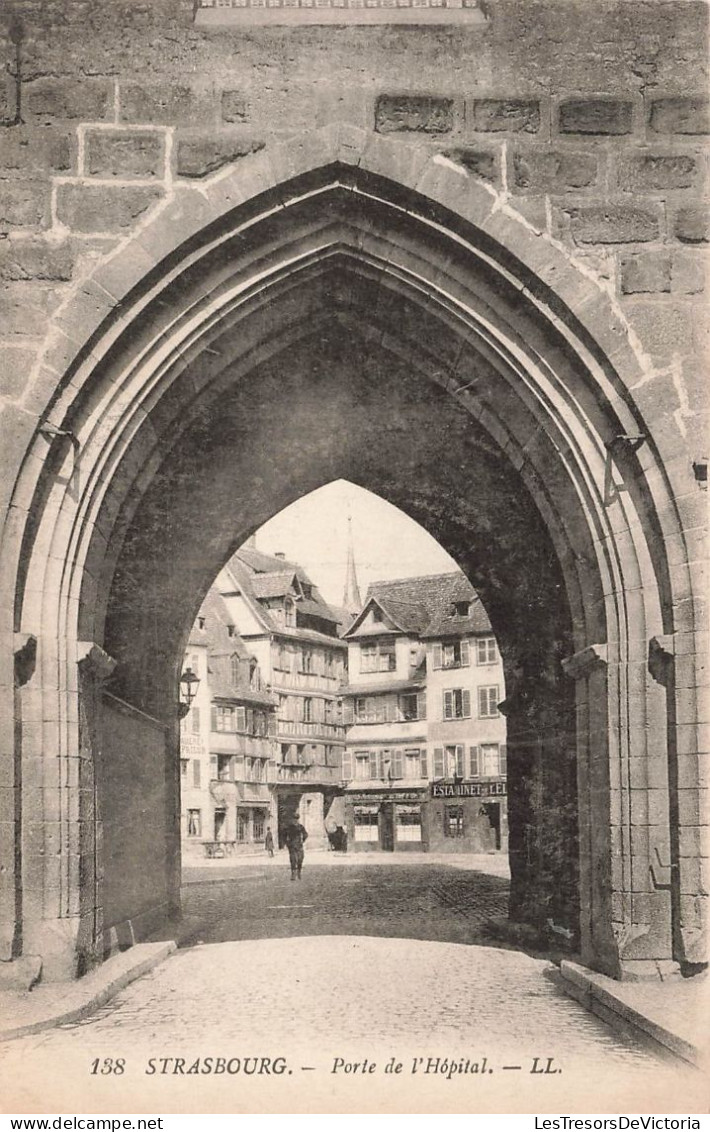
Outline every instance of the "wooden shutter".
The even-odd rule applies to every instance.
[[[461,745],[457,745],[456,750],[456,777],[465,777],[465,761],[464,763],[465,748]]]
[[[463,639],[460,642],[460,662],[461,666],[469,666],[470,661],[469,658],[469,644],[467,640]]]
[[[253,733],[254,727],[254,714],[253,709],[246,709],[246,728],[249,734]]]
[[[391,774],[394,779],[400,779],[404,777],[403,762],[403,753],[401,749],[399,750],[394,750],[392,754]]]
[[[443,667],[442,652],[442,648],[441,644],[434,644],[433,649],[433,669],[440,669]]]
[[[434,748],[433,757],[433,773],[435,779],[442,778],[444,777],[444,752],[443,748]]]
[[[353,707],[353,701],[350,699],[345,699],[342,704],[342,715],[344,726],[351,726],[354,720]]]
[[[506,744],[501,744],[499,750],[500,766],[500,770],[499,772],[501,776],[507,776],[507,748]]]
[[[475,778],[479,777],[480,773],[480,765],[479,750],[478,746],[471,746],[469,749],[469,757],[470,777]]]
[[[352,752],[348,750],[344,750],[342,753],[342,765],[341,776],[343,780],[350,781],[353,777],[353,765]]]
[[[470,690],[464,689],[461,694],[462,708],[462,717],[467,718],[471,717],[471,699]]]
[[[214,733],[218,730],[217,717],[217,708],[213,705],[211,708],[210,718],[211,716],[211,729]]]
[[[488,702],[487,689],[479,686],[478,693],[478,711],[479,717],[485,718],[487,715],[487,708]]]
[[[425,748],[420,750],[420,774],[423,779],[428,779],[428,767],[427,750]]]
[[[417,719],[426,719],[426,691],[417,693]]]
[[[369,764],[369,775],[370,779],[376,779],[378,776],[378,752],[374,751],[368,752]]]
[[[443,715],[444,719],[449,719],[453,718],[453,694],[450,690],[443,693]]]

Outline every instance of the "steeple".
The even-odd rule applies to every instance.
[[[342,606],[347,612],[353,616],[359,612],[362,604],[357,580],[352,529],[352,517],[348,515],[348,543],[346,575]]]

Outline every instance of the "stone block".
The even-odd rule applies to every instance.
[[[29,178],[41,176],[46,177],[54,173],[66,173],[72,169],[72,143],[68,134],[50,129],[21,126],[4,132],[0,149],[0,177],[7,174],[20,174]]]
[[[441,134],[451,132],[454,124],[454,99],[429,96],[391,95],[385,94],[378,96],[375,107],[375,130],[380,133],[400,131],[430,134]]]
[[[501,179],[497,154],[493,151],[470,148],[469,146],[443,151],[442,155],[462,166],[473,176],[491,183],[499,184]]]
[[[467,126],[474,131],[487,132],[538,133],[540,129],[541,118],[539,100],[511,99],[507,100],[497,99],[475,99],[470,104],[470,112],[467,112]]]
[[[674,218],[673,227],[673,235],[683,243],[698,244],[704,244],[710,242],[710,210],[703,206],[690,206],[679,209]]]
[[[36,359],[36,351],[31,348],[0,345],[0,399],[17,400],[21,399],[26,387]]]
[[[0,234],[19,228],[45,228],[49,221],[50,199],[50,184],[28,180],[19,180],[8,183],[2,183],[0,194]]]
[[[628,135],[632,129],[633,106],[630,101],[609,99],[576,99],[563,102],[559,108],[558,128],[561,134],[609,135]]]
[[[78,78],[37,79],[23,85],[22,111],[25,121],[49,126],[58,120],[97,121],[105,120],[113,110],[114,85],[110,79]]]
[[[246,98],[241,92],[233,90],[226,90],[222,92],[221,101],[221,112],[222,120],[227,123],[239,123],[247,121],[248,117],[248,104]]]
[[[619,185],[622,189],[637,192],[670,190],[687,188],[693,185],[697,173],[698,165],[696,157],[688,154],[672,155],[645,154],[631,156],[621,163],[618,176]]]
[[[14,122],[16,111],[16,86],[14,81],[8,74],[3,74],[0,78],[0,125],[6,125]]]
[[[56,281],[67,281],[71,279],[75,263],[76,250],[70,240],[58,244],[39,239],[27,239],[15,240],[8,238],[0,242],[0,281],[24,281],[33,280]]]
[[[671,289],[673,293],[691,295],[704,293],[708,271],[708,261],[706,253],[698,251],[682,250],[673,254],[671,264]]]
[[[20,335],[32,338],[42,335],[57,299],[46,286],[32,286],[22,282],[11,282],[4,284],[0,290],[0,324],[3,328],[3,333],[8,336]]]
[[[560,192],[570,188],[582,188],[596,183],[598,175],[598,159],[596,154],[564,151],[527,151],[515,153],[513,160],[513,184],[516,189],[540,192]]]
[[[611,202],[605,205],[583,205],[574,209],[563,209],[570,216],[570,229],[575,242],[581,244],[615,244],[652,241],[660,236],[660,213],[652,207],[646,208],[629,204]]]
[[[146,187],[90,186],[66,184],[58,186],[57,213],[59,221],[70,229],[79,232],[108,232],[123,231],[131,227],[139,217],[160,199],[161,194],[158,189]]]
[[[707,98],[672,97],[652,100],[649,114],[649,125],[652,132],[666,134],[700,135],[710,133],[710,104]]]
[[[203,135],[195,137],[181,137],[177,144],[176,172],[180,177],[200,178],[208,175],[227,165],[264,148],[264,142],[257,139],[223,134]]]
[[[148,84],[130,82],[119,84],[120,121],[158,125],[208,125],[215,117],[214,97],[211,92],[200,92],[189,86],[176,83]]]
[[[666,293],[671,291],[671,266],[670,255],[665,252],[650,251],[622,257],[620,261],[620,273],[622,294],[655,293]]]
[[[85,170],[89,175],[111,178],[131,179],[136,178],[149,178],[163,175],[165,142],[163,134],[155,131],[136,131],[88,130],[85,137]]]

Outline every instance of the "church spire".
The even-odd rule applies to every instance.
[[[345,584],[342,605],[345,610],[354,617],[359,612],[362,604],[357,580],[352,529],[352,517],[348,515],[348,546]]]

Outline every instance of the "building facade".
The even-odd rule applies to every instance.
[[[183,856],[188,860],[197,857],[222,857],[228,854],[249,852],[263,846],[267,828],[276,829],[276,802],[272,787],[275,779],[275,726],[276,698],[264,688],[258,662],[247,651],[216,588],[209,591],[191,631],[184,661],[201,680],[192,703],[181,721],[180,752],[181,788],[181,827]]]
[[[338,636],[343,614],[328,606],[304,570],[280,555],[266,555],[252,546],[241,547],[218,576],[217,587],[242,641],[257,660],[263,679],[275,700],[274,746],[275,750],[273,789],[279,845],[289,822],[296,816],[308,830],[311,847],[327,846],[329,833],[342,823],[341,782],[345,732],[340,696],[346,670],[347,646]]]
[[[349,682],[343,689],[346,719],[349,725],[343,768],[346,826],[353,850],[494,852],[507,850],[506,727],[497,705],[505,696],[502,663],[488,617],[476,593],[463,574],[453,573],[378,583],[370,588],[363,608],[347,631]]]

